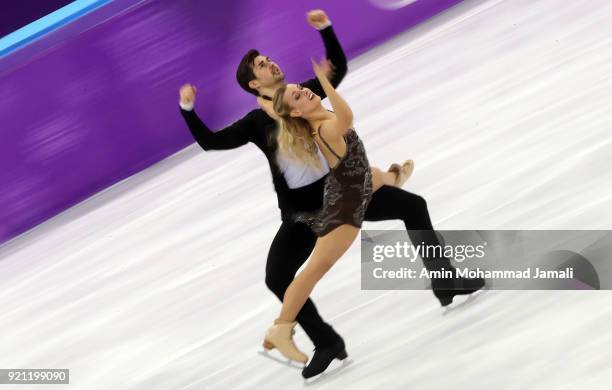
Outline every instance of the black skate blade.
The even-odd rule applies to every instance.
[[[324,380],[328,377],[340,375],[349,365],[354,362],[350,359],[346,359],[342,360],[334,359],[334,361],[330,364],[330,368],[332,365],[336,367],[330,369],[328,366],[328,369],[322,373],[307,379],[304,379],[304,386],[311,386],[316,384]],[[339,365],[334,363],[339,362]]]
[[[452,303],[444,308],[442,315],[445,316],[452,312],[454,312],[470,304],[480,297],[484,295],[491,290],[492,286],[490,281],[485,280],[485,285],[480,289],[468,295],[466,299],[460,303]],[[456,299],[462,295],[458,295],[454,297]]]
[[[257,353],[264,357],[281,364],[281,365],[296,369],[302,370],[305,366],[305,364],[298,362],[289,360],[283,356],[284,357],[278,357],[273,355],[269,352],[265,350],[261,351],[261,350]]]

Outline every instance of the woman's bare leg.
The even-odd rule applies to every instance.
[[[283,307],[277,320],[284,321],[293,321],[314,288],[316,284],[335,263],[348,249],[355,239],[360,229],[348,224],[342,225],[317,240],[312,256],[305,268],[292,282],[286,290],[283,300]],[[384,172],[375,167],[371,167],[372,172],[373,190],[374,192],[384,185],[394,185],[397,175],[395,172]]]
[[[397,178],[397,172],[384,172],[378,168],[374,167],[371,167],[373,188],[374,192],[384,185],[394,186]]]
[[[324,236],[318,239],[311,258],[302,272],[299,273],[286,290],[283,300],[283,306],[280,314],[278,320],[283,321],[294,321],[299,311],[311,293],[317,283],[335,263],[349,248],[357,236],[360,229],[351,225],[346,224],[340,226]]]
[[[359,231],[359,228],[347,224],[340,226],[324,236],[318,239],[311,258],[302,272],[299,273],[286,290],[283,300],[283,306],[280,314],[277,320],[290,322],[294,320],[297,314],[309,296],[316,284],[335,263],[348,249],[355,239]],[[374,192],[384,185],[394,185],[397,175],[395,172],[384,172],[375,167],[371,167],[372,172],[373,190]]]

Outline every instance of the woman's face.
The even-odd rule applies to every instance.
[[[283,98],[284,102],[289,106],[291,110],[290,115],[294,117],[301,117],[317,109],[321,103],[321,98],[309,89],[296,84],[288,84]]]

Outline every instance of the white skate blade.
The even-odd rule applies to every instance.
[[[335,377],[342,374],[349,365],[354,362],[349,358],[342,360],[334,359],[328,368],[322,373],[318,375],[304,380],[304,386],[311,386],[316,384],[330,377]]]
[[[477,299],[485,295],[490,291],[492,286],[489,281],[485,280],[485,284],[483,288],[468,295],[458,295],[453,298],[453,303],[445,307],[442,315],[445,316],[450,313],[458,310],[468,305],[469,305]],[[455,300],[458,300],[462,298],[464,299],[459,303],[455,303]]]
[[[280,352],[273,353],[264,349],[257,352],[262,356],[266,358],[281,364],[288,367],[301,370],[305,367],[305,364],[295,361],[290,360],[284,357]],[[276,353],[281,357],[276,356],[275,357]]]

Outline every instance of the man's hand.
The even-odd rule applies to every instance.
[[[275,113],[271,102],[262,98],[259,95],[257,98],[257,102],[260,108],[269,116],[273,119],[276,120],[280,119]]]
[[[190,104],[194,104],[197,90],[196,87],[190,84],[184,84],[180,89],[180,103],[185,105]]]
[[[307,21],[309,25],[316,29],[321,29],[323,26],[331,24],[331,22],[326,13],[322,10],[318,9],[319,10],[313,10],[307,13]]]

